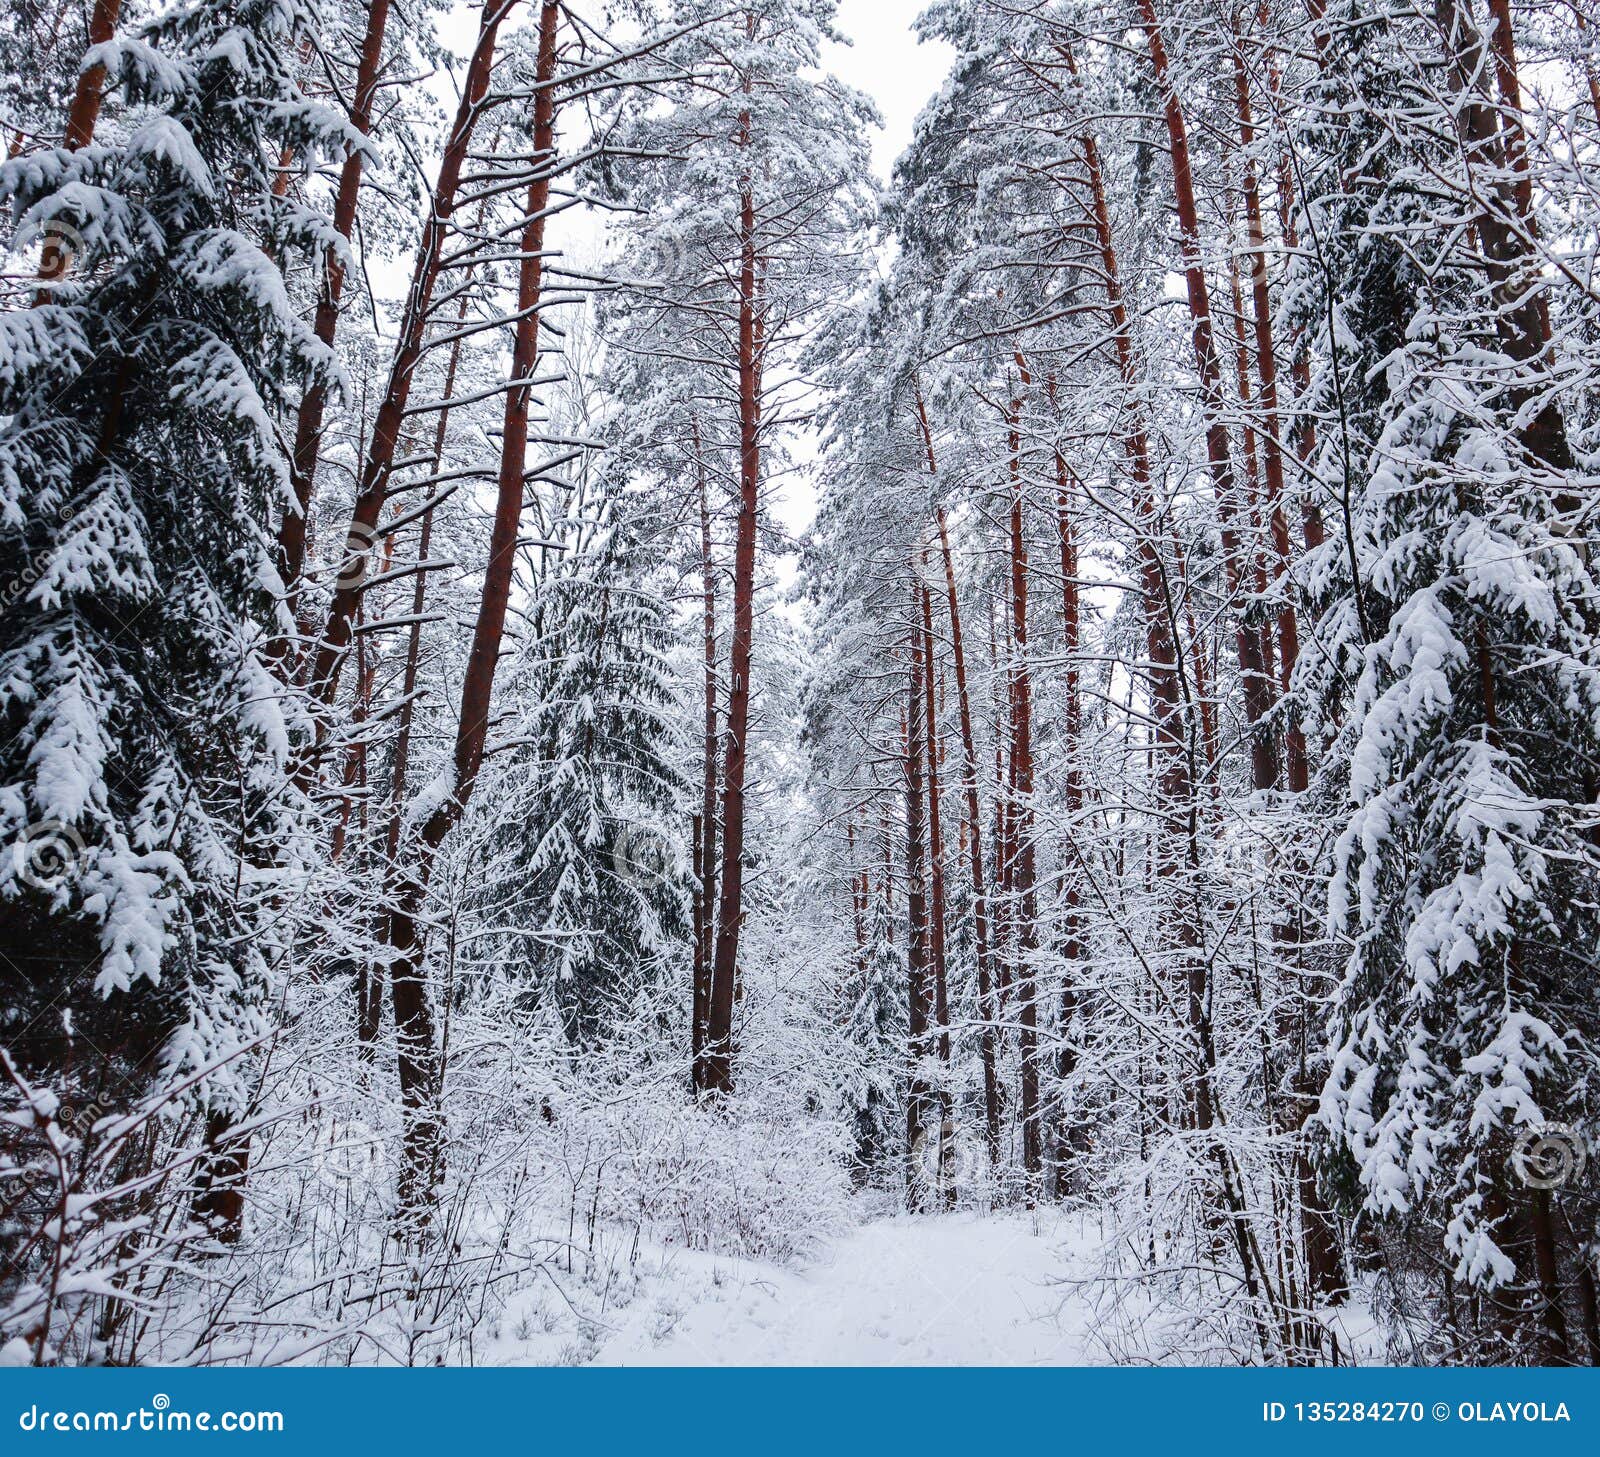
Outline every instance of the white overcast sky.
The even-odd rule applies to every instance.
[[[911,26],[927,0],[841,0],[836,27],[853,42],[849,46],[828,46],[823,58],[825,66],[844,80],[873,97],[883,115],[886,126],[873,142],[874,171],[885,181],[892,163],[910,140],[913,124],[924,103],[939,89],[954,52],[943,43],[919,44]]]
[[[912,24],[928,0],[840,0],[835,25],[850,43],[826,45],[822,59],[825,68],[873,98],[885,123],[872,137],[872,167],[880,183],[887,183],[893,162],[910,141],[916,116],[942,83],[954,53],[944,43],[920,44]],[[770,505],[776,518],[791,533],[805,531],[814,514],[816,495],[810,469],[814,448],[809,438],[791,442],[802,468],[774,489]],[[599,246],[605,224],[599,217],[574,211],[563,216],[555,244],[580,258]],[[403,297],[409,275],[409,256],[369,259],[370,274],[379,298],[396,304]],[[478,7],[460,0],[440,28],[446,40],[462,58],[470,50],[478,19]],[[453,81],[442,72],[429,81],[447,115],[455,110],[456,94]],[[793,560],[779,563],[780,577],[791,576]],[[459,79],[464,61],[453,69]]]

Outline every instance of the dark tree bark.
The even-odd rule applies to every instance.
[[[978,765],[959,599],[944,506],[937,503],[935,513],[951,633],[951,655],[957,695],[958,718],[962,750],[962,781],[973,903],[975,952],[980,1022],[980,1055],[984,1088],[985,1135],[991,1166],[998,1166],[1000,1154],[1000,1116],[995,1044],[994,961],[991,940],[991,918],[984,857],[984,841],[978,784]],[[923,438],[930,477],[937,474],[937,461],[923,395],[918,384],[915,394],[916,411]]]
[[[1206,430],[1207,457],[1216,498],[1229,593],[1237,602],[1243,596],[1247,566],[1237,518],[1237,495],[1219,358],[1200,244],[1199,220],[1184,113],[1172,80],[1162,31],[1152,0],[1139,0],[1139,8],[1166,123],[1188,306],[1192,323],[1192,340]],[[1252,783],[1257,790],[1272,789],[1279,775],[1273,742],[1263,722],[1269,712],[1275,689],[1263,659],[1260,637],[1240,617],[1236,639],[1247,721],[1251,731]]]
[[[1043,1166],[1036,993],[1034,960],[1037,947],[1036,856],[1033,816],[1032,686],[1028,658],[1028,582],[1029,558],[1024,519],[1020,427],[1021,397],[1012,400],[1010,415],[1010,497],[1008,550],[1012,649],[1008,674],[1012,801],[1010,834],[1013,854],[1011,879],[1014,925],[1015,982],[1018,1007],[1023,1168],[1030,1179],[1030,1198]],[[1017,359],[1021,388],[1032,383],[1019,353]]]
[[[1073,523],[1074,504],[1070,473],[1059,445],[1053,452],[1057,493],[1057,530],[1061,578],[1062,642],[1064,691],[1062,752],[1067,762],[1062,793],[1069,837],[1076,834],[1083,805],[1083,782],[1079,761],[1082,715],[1078,660],[1081,644],[1081,621],[1077,547]],[[1080,1006],[1079,982],[1088,966],[1083,938],[1082,889],[1079,878],[1069,870],[1063,877],[1059,952],[1063,967],[1059,1014],[1057,1065],[1058,1099],[1077,1069],[1078,1053],[1073,1028]],[[1055,1119],[1054,1175],[1058,1199],[1070,1192],[1072,1168],[1083,1147],[1085,1129],[1064,1110]],[[1058,411],[1056,375],[1047,375],[1047,397],[1053,415]]]
[[[431,506],[422,516],[417,551],[417,568],[413,584],[408,633],[391,775],[389,812],[385,830],[385,874],[394,877],[399,857],[419,675],[422,632],[434,512]],[[381,1025],[385,978],[382,966],[366,965],[357,979],[357,1050],[363,1059],[371,1059]],[[451,344],[442,390],[443,408],[438,412],[429,473],[436,476],[442,463],[463,340],[457,338]],[[457,314],[458,326],[467,316],[467,299],[463,296]]]
[[[938,1098],[938,1186],[944,1202],[953,1207],[956,1191],[951,1181],[954,1132],[948,1087],[952,1051],[946,962],[944,854],[940,807],[939,744],[936,709],[937,658],[933,632],[931,592],[924,582],[918,589],[922,634],[924,759],[926,763],[930,926],[929,949],[932,978],[934,1018],[938,1029],[936,1048],[943,1079]],[[932,566],[926,549],[921,562],[924,572]]]
[[[925,700],[923,640],[914,617],[909,631],[910,663],[908,703],[903,734],[903,774],[905,786],[908,935],[908,1072],[906,1157],[908,1202],[914,1211],[926,1208],[926,1143],[934,1110],[932,1092],[920,1069],[927,1053],[930,1016],[929,977],[931,958],[931,926],[928,906],[923,712]],[[917,593],[911,601],[915,615]]]
[[[1154,742],[1161,766],[1158,782],[1163,820],[1154,839],[1153,881],[1169,881],[1199,864],[1193,769],[1183,722],[1183,689],[1175,615],[1159,550],[1147,432],[1139,403],[1140,372],[1107,205],[1099,148],[1087,127],[1079,136],[1090,192],[1090,208],[1119,373],[1132,406],[1126,438],[1140,585],[1144,601]],[[1194,1062],[1188,1112],[1191,1125],[1203,1135],[1217,1126],[1214,1078],[1216,1055],[1209,1003],[1209,971],[1192,907],[1179,903],[1172,936],[1184,970],[1185,1018],[1193,1042]],[[1246,1294],[1253,1305],[1262,1296],[1266,1267],[1248,1220],[1231,1156],[1221,1140],[1211,1139],[1208,1152],[1216,1166],[1226,1220],[1240,1264]],[[1256,1323],[1264,1355],[1271,1353],[1272,1337],[1261,1320]],[[1068,46],[1059,50],[1073,76],[1077,67]],[[1147,0],[1140,0],[1151,28],[1155,20]],[[1167,88],[1169,122],[1176,101]]]
[[[1503,106],[1493,106],[1484,79],[1491,67],[1467,0],[1435,0],[1434,15],[1443,39],[1449,72],[1460,100],[1456,121],[1476,183],[1476,229],[1495,306],[1495,325],[1506,353],[1518,363],[1531,367],[1548,352],[1551,336],[1547,294],[1540,281],[1541,266],[1534,244],[1538,236],[1521,122],[1521,98],[1510,13],[1506,0],[1489,0],[1494,21],[1494,69]],[[1524,449],[1556,473],[1570,471],[1575,464],[1559,399],[1527,377],[1508,392],[1518,410],[1538,404],[1519,433]],[[1564,515],[1577,511],[1578,498],[1561,492],[1556,505]],[[1509,179],[1511,195],[1509,205],[1502,199]]]

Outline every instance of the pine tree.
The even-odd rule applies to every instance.
[[[1489,1287],[1538,1283],[1548,1323],[1561,1317],[1559,1255],[1545,1195],[1520,1187],[1510,1150],[1521,1129],[1569,1123],[1589,1142],[1595,1130],[1580,1072],[1581,1051],[1599,1032],[1588,951],[1600,930],[1589,895],[1600,861],[1587,829],[1600,770],[1600,670],[1585,612],[1598,587],[1582,555],[1551,529],[1557,482],[1518,452],[1502,384],[1480,370],[1493,343],[1424,311],[1414,320],[1410,345],[1390,366],[1391,418],[1372,456],[1356,519],[1356,541],[1377,632],[1365,648],[1339,744],[1349,768],[1348,797],[1335,850],[1330,916],[1351,947],[1335,1006],[1334,1049],[1321,1115],[1353,1164],[1365,1208],[1382,1215],[1427,1210],[1462,1281]],[[1550,1354],[1565,1357],[1566,1335],[1550,1324]]]
[[[717,420],[704,422],[736,464],[738,505],[733,541],[726,716],[720,768],[718,892],[705,1046],[696,1068],[697,1087],[732,1092],[734,1011],[744,899],[747,757],[752,715],[757,551],[762,492],[793,383],[784,370],[799,331],[809,326],[855,274],[853,247],[866,220],[864,127],[874,114],[865,98],[818,71],[822,41],[831,38],[836,0],[751,0],[726,13],[706,0],[674,0],[668,23],[689,33],[662,56],[693,82],[672,91],[670,108],[642,105],[636,144],[674,162],[640,168],[624,189],[631,204],[650,208],[653,224],[638,241],[653,270],[634,309],[644,334],[677,331],[670,349],[682,356],[686,340],[714,380]]]

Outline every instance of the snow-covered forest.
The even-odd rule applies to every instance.
[[[837,0],[15,0],[0,17],[0,1280],[0,1364],[438,1364],[907,1359],[1211,1364],[1600,1363],[1600,15],[1572,0],[930,0],[915,30],[952,60],[888,177],[874,175],[875,101],[832,75]]]

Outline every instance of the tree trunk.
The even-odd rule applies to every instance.
[[[1470,167],[1487,169],[1473,201],[1482,200],[1473,219],[1483,250],[1485,270],[1496,306],[1495,324],[1507,355],[1528,367],[1548,351],[1551,335],[1547,293],[1540,280],[1541,264],[1531,243],[1538,235],[1520,120],[1520,95],[1510,14],[1506,0],[1493,0],[1495,68],[1505,108],[1513,114],[1503,122],[1487,94],[1485,44],[1463,0],[1435,0],[1434,13],[1445,44],[1450,74],[1462,103],[1457,109],[1457,122]],[[1569,472],[1575,465],[1559,400],[1526,378],[1507,392],[1519,410],[1541,396],[1545,398],[1519,433],[1524,448],[1556,473]],[[1511,173],[1513,223],[1496,203],[1496,173]],[[1556,507],[1569,515],[1581,505],[1576,497],[1561,492]]]
[[[385,833],[385,874],[395,877],[400,848],[416,702],[429,556],[432,539],[433,511],[431,507],[422,515],[417,550],[417,570],[413,584],[407,644],[391,774],[389,813]],[[358,1054],[366,1061],[372,1057],[381,1025],[385,982],[382,966],[365,966],[358,982],[357,1015]],[[438,413],[429,474],[437,475],[442,463],[462,345],[459,337],[452,342],[442,389],[443,407]],[[467,316],[467,298],[463,296],[457,314],[458,326]]]
[[[242,1233],[245,1192],[251,1144],[249,1135],[235,1135],[236,1120],[226,1113],[212,1112],[207,1119],[204,1140],[204,1153],[197,1165],[197,1186],[192,1208],[194,1215],[207,1226],[218,1243],[230,1246],[237,1243]]]
[[[1280,598],[1276,620],[1281,694],[1288,696],[1298,656],[1298,621],[1288,578],[1291,550],[1285,506],[1287,490],[1283,456],[1273,315],[1267,273],[1267,248],[1258,179],[1252,151],[1256,138],[1251,92],[1240,41],[1234,48],[1233,65],[1236,110],[1243,158],[1243,186],[1251,280],[1251,308],[1262,419],[1261,432],[1272,555],[1272,579]],[[1287,1129],[1294,1139],[1291,1174],[1299,1215],[1300,1236],[1312,1292],[1332,1303],[1348,1294],[1332,1214],[1321,1197],[1301,1129],[1316,1109],[1313,1091],[1303,1070],[1295,1074]],[[1279,1029],[1286,1048],[1305,1045],[1309,1030],[1303,1025],[1309,1010],[1299,988],[1303,974],[1299,917],[1291,911],[1275,927],[1276,938],[1294,978],[1294,1018]],[[1285,781],[1291,794],[1301,795],[1309,788],[1309,767],[1305,735],[1296,716],[1285,725]],[[1295,866],[1294,884],[1303,885],[1306,871],[1303,861]]]
[[[92,142],[103,97],[104,67],[97,64],[80,71],[69,108],[63,143],[68,150],[78,151]],[[88,40],[91,47],[104,44],[113,38],[120,14],[121,0],[95,0],[88,31]]]
[[[517,0],[485,0],[475,47],[468,65],[462,97],[440,164],[429,213],[415,257],[412,276],[384,396],[376,415],[347,536],[347,550],[353,555],[363,555],[375,541],[414,375],[424,350],[433,297],[463,169],[490,80],[499,27]],[[324,706],[331,705],[350,639],[352,619],[362,590],[360,581],[342,580],[333,593],[309,681],[313,700]]]
[[[698,486],[702,612],[703,675],[702,795],[696,835],[697,883],[695,909],[692,1008],[692,1083],[696,1092],[705,1092],[711,1085],[706,1053],[710,1040],[710,1008],[712,997],[712,970],[716,931],[717,879],[716,860],[717,847],[718,727],[716,673],[716,594],[707,480],[697,420],[691,422]]]
[[[1083,802],[1082,776],[1079,761],[1081,719],[1078,656],[1082,644],[1077,549],[1072,520],[1073,504],[1067,463],[1059,446],[1053,451],[1057,490],[1057,526],[1062,599],[1062,652],[1064,660],[1063,753],[1066,763],[1063,797],[1069,839],[1077,833]],[[1072,1168],[1083,1148],[1085,1130],[1065,1107],[1065,1091],[1078,1066],[1075,1023],[1079,1008],[1079,981],[1085,969],[1085,950],[1082,937],[1081,886],[1077,876],[1067,873],[1063,877],[1060,953],[1063,968],[1057,1036],[1059,1050],[1056,1065],[1058,1112],[1055,1121],[1054,1177],[1056,1198],[1070,1193]],[[1053,371],[1047,377],[1047,397],[1053,414],[1059,419],[1056,376]]]
[[[1600,129],[1600,74],[1595,65],[1592,51],[1589,47],[1588,37],[1590,28],[1581,9],[1574,7],[1573,13],[1579,37],[1579,48],[1582,56],[1581,67],[1584,77],[1596,126]],[[1600,1350],[1597,1350],[1597,1359],[1600,1359]]]
[[[426,938],[421,919],[436,854],[467,808],[483,760],[495,674],[503,638],[524,496],[532,380],[537,360],[545,225],[554,152],[556,36],[561,6],[555,0],[541,6],[533,137],[537,175],[530,186],[520,249],[516,324],[502,427],[502,443],[494,519],[473,639],[463,678],[450,793],[429,815],[392,901],[386,937],[397,1038],[398,1073],[405,1118],[398,1200],[403,1217],[424,1222],[442,1169],[444,1146],[439,1063],[434,1014],[425,971]]]
[[[932,974],[934,1014],[938,1029],[936,1048],[942,1076],[938,1097],[938,1185],[943,1201],[953,1208],[956,1192],[952,1179],[953,1128],[949,1081],[952,1047],[951,1043],[945,937],[945,902],[943,846],[940,812],[939,743],[935,702],[937,663],[932,626],[931,592],[924,581],[918,591],[922,630],[924,755],[926,760],[930,930],[929,947]],[[929,553],[924,549],[921,564],[925,573],[931,568]]]
[[[993,989],[993,956],[990,941],[990,912],[984,860],[984,842],[978,786],[978,767],[958,596],[944,508],[936,505],[936,516],[951,627],[952,659],[956,684],[962,751],[962,774],[972,887],[975,951],[980,1021],[980,1055],[984,1086],[985,1129],[991,1167],[999,1162],[1000,1126],[995,1044]],[[928,451],[930,473],[936,469],[930,432],[919,390],[917,403]]]
[[[746,760],[749,714],[760,471],[760,365],[757,346],[758,314],[754,196],[749,178],[742,180],[739,204],[739,251],[737,347],[737,382],[739,421],[739,506],[735,536],[729,685],[722,804],[722,869],[708,1025],[707,1088],[720,1092],[734,1091],[733,1055],[735,995],[743,907],[742,903]],[[749,145],[749,114],[741,119],[742,145]]]
[[[1266,486],[1266,503],[1273,554],[1272,576],[1281,599],[1277,608],[1277,638],[1281,692],[1287,694],[1298,654],[1298,622],[1287,579],[1291,552],[1285,505],[1287,490],[1283,457],[1276,349],[1272,329],[1273,315],[1267,273],[1267,249],[1258,179],[1252,151],[1256,135],[1248,77],[1240,47],[1234,47],[1235,92],[1243,160],[1243,188],[1250,262],[1251,306],[1257,373],[1260,389],[1262,459]],[[1298,794],[1309,786],[1305,737],[1297,718],[1285,730],[1285,763],[1287,787]]]
[[[1207,457],[1216,498],[1229,593],[1238,603],[1245,588],[1246,564],[1236,518],[1236,488],[1219,361],[1200,244],[1199,221],[1184,114],[1170,76],[1166,49],[1152,0],[1138,2],[1166,122],[1188,304],[1192,322],[1192,341],[1201,393],[1201,407],[1206,426]],[[1274,688],[1265,666],[1259,636],[1246,625],[1241,614],[1236,636],[1247,722],[1251,731],[1252,784],[1258,791],[1274,787],[1278,773],[1273,743],[1262,722],[1270,708]]]
[[[904,733],[903,769],[906,799],[906,858],[908,925],[908,1073],[906,1158],[908,1203],[913,1210],[925,1209],[927,1189],[927,1141],[933,1100],[921,1070],[926,1055],[930,1007],[928,980],[931,956],[931,932],[927,891],[925,785],[922,752],[924,741],[925,666],[922,635],[915,625],[916,593],[912,593],[913,619],[909,630],[910,656],[909,698]]]
[[[63,144],[68,151],[77,151],[89,145],[93,138],[102,102],[105,68],[97,64],[80,71],[68,111]],[[53,235],[44,238],[37,281],[46,285],[55,283],[64,277],[71,263],[71,252],[64,240]],[[121,0],[95,0],[88,31],[90,47],[106,43],[113,38],[120,13]],[[48,302],[49,292],[45,288],[36,297],[36,302]]]
[[[1011,780],[1013,795],[1011,834],[1014,852],[1012,878],[1020,1066],[1020,1106],[1023,1166],[1030,1182],[1029,1196],[1034,1198],[1043,1163],[1034,953],[1037,947],[1036,900],[1036,853],[1033,823],[1032,688],[1028,658],[1028,560],[1021,470],[1020,397],[1012,400],[1010,416],[1010,463],[1009,572],[1012,648],[1008,678],[1008,702],[1012,749]],[[1018,354],[1021,386],[1032,383]]]
[[[286,591],[294,593],[304,568],[307,521],[313,492],[328,387],[318,379],[308,387],[299,406],[291,464],[291,478],[296,508],[285,512],[278,534],[279,571]],[[369,0],[366,31],[359,58],[350,122],[364,138],[370,133],[390,0]],[[334,246],[325,249],[322,283],[313,322],[314,337],[330,347],[335,339],[345,270]],[[345,159],[339,178],[332,220],[334,230],[347,242],[351,238],[357,213],[364,154],[354,147]]]
[[[1140,397],[1137,357],[1123,294],[1097,142],[1086,128],[1079,135],[1091,192],[1091,209],[1121,378],[1134,405],[1126,441],[1129,458],[1141,590],[1145,604],[1152,716],[1163,768],[1158,779],[1163,819],[1154,837],[1157,857],[1153,867],[1157,879],[1173,879],[1182,867],[1180,846],[1187,843],[1191,866],[1197,854],[1193,775],[1182,725],[1182,690],[1177,653],[1177,629],[1154,532],[1156,521],[1146,427],[1136,404]],[[1177,905],[1175,945],[1184,966],[1186,1023],[1194,1042],[1194,1068],[1189,1114],[1195,1128],[1205,1134],[1217,1123],[1212,1078],[1216,1057],[1208,1001],[1209,972],[1191,906]],[[1253,1304],[1260,1293],[1264,1269],[1245,1213],[1229,1151],[1214,1138],[1209,1149],[1218,1171],[1227,1223],[1232,1233],[1247,1295]],[[1141,0],[1155,53],[1160,49],[1148,0]],[[1255,1320],[1265,1354],[1272,1339],[1260,1319]],[[1077,70],[1069,47],[1059,49],[1073,75]],[[1169,123],[1176,103],[1166,85]],[[1165,80],[1164,52],[1159,74]],[[1209,354],[1215,365],[1214,339]]]

